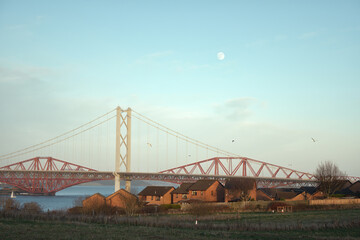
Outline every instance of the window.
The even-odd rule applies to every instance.
[[[151,196],[151,200],[153,200],[153,196]]]
[[[175,197],[178,198],[178,194],[177,193]]]
[[[203,191],[201,191],[201,196],[203,196]]]
[[[183,194],[182,197],[182,199],[187,199],[187,195],[185,194]]]
[[[160,196],[156,196],[156,201],[160,201]]]
[[[197,191],[192,191],[192,195],[195,196],[197,196]]]
[[[212,190],[211,192],[211,196],[215,195],[214,194]]]

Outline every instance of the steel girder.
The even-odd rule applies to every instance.
[[[65,188],[90,181],[95,181],[92,179],[84,179],[77,175],[66,176],[63,174],[67,171],[96,172],[96,170],[49,157],[37,157],[6,166],[0,168],[0,181],[17,187],[33,194],[52,194]],[[45,172],[48,174],[42,174],[39,172]]]
[[[238,179],[255,179],[259,186],[266,186],[271,187],[295,185],[298,186],[314,186],[318,183],[314,180],[296,179],[273,178],[259,177],[260,178],[235,176],[214,175],[194,174],[184,174],[162,173],[125,172],[120,172],[116,173],[112,172],[104,172],[96,171],[98,172],[70,171],[56,171],[12,170],[0,170],[0,182],[3,179],[11,179],[19,185],[24,184],[24,179],[28,178],[36,180],[39,179],[50,178],[56,180],[59,184],[62,183],[61,187],[65,186],[67,187],[85,182],[103,180],[110,180],[114,178],[114,175],[118,175],[120,179],[128,181],[135,180],[151,180],[164,181],[176,183],[193,182],[200,180],[217,180],[224,183],[226,180],[235,178]],[[72,184],[71,179],[77,179],[80,182]]]
[[[162,173],[185,174],[205,174],[233,176],[246,177],[251,177],[258,178],[262,177],[275,178],[289,179],[290,180],[294,179],[305,180],[316,180],[313,174],[303,172],[280,166],[244,157],[217,157],[197,162],[166,170],[160,172]]]
[[[315,186],[318,184],[314,175],[271,164],[248,158],[238,157],[233,157],[213,158],[174,168],[156,173],[116,172],[102,172],[49,157],[38,157],[0,168],[0,181],[20,188],[31,193],[46,193],[51,194],[71,186],[86,182],[102,180],[109,180],[113,179],[115,175],[126,181],[137,180],[155,180],[172,182],[177,183],[188,182],[192,182],[203,179],[209,179],[218,180],[222,182],[232,178],[248,178],[255,179],[260,187],[299,186]],[[360,177],[345,177],[351,181],[355,181],[360,180]]]

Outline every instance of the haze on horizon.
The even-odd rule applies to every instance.
[[[152,119],[188,136],[230,152],[302,171],[313,173],[318,163],[329,160],[335,162],[347,175],[360,176],[360,26],[360,1],[223,1],[105,1],[18,1],[0,0],[0,155],[46,140],[76,127],[118,106],[125,108],[130,107]],[[220,52],[224,53],[224,59],[217,57]]]

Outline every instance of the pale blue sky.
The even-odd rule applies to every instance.
[[[131,107],[144,114],[190,136],[239,154],[261,160],[312,172],[317,163],[326,160],[335,161],[347,174],[360,176],[360,5],[359,1],[66,1],[12,1],[0,0],[0,132],[0,154],[34,143],[34,136],[28,136],[24,133],[31,131],[39,141],[54,136],[113,108],[117,105]],[[215,55],[221,51],[225,52],[225,59],[221,62]],[[232,138],[239,138],[238,145],[230,144]],[[311,136],[320,140],[314,145],[311,141]]]

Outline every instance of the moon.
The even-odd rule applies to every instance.
[[[225,56],[226,55],[222,52],[218,52],[217,55],[218,60],[224,60]]]

